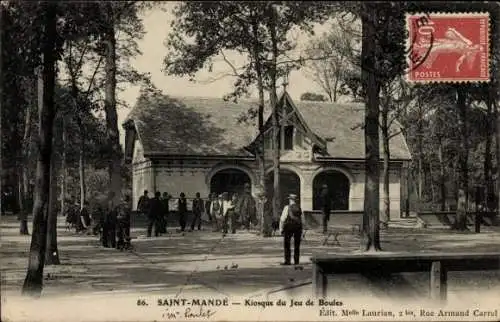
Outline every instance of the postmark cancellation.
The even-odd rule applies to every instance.
[[[408,71],[406,75],[407,81],[414,83],[441,82],[459,83],[464,82],[488,82],[490,78],[490,17],[488,12],[481,13],[419,13],[406,15],[407,41],[407,55]]]

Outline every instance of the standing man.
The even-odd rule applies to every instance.
[[[28,213],[27,200],[23,200],[23,204],[21,208],[21,206],[18,199],[15,194],[11,191],[10,194],[11,201],[10,202],[11,210],[17,217],[20,222],[20,234],[23,235],[29,235],[28,226],[27,219],[28,221]],[[23,198],[23,196],[20,197]]]
[[[125,195],[119,207],[118,212],[118,225],[117,238],[118,236],[117,248],[121,250],[130,248],[130,230],[131,212],[130,197],[127,195]]]
[[[76,208],[73,199],[73,197],[69,198],[67,198],[65,202],[66,205],[65,210],[66,222],[70,230],[74,228],[77,229],[77,225],[79,218],[79,209]]]
[[[170,195],[166,192],[164,192],[163,195],[162,199],[163,207],[163,211],[164,211],[162,223],[163,223],[162,229],[163,233],[167,233],[167,226],[169,215],[169,207]]]
[[[144,193],[139,199],[137,207],[137,211],[143,214],[148,214],[149,212],[149,207],[150,199],[148,196],[148,191],[144,189]]]
[[[191,225],[191,231],[193,231],[195,227],[197,223],[198,231],[201,230],[201,216],[204,210],[204,203],[202,199],[200,198],[200,194],[198,191],[195,196],[196,196],[194,200],[193,198],[192,205],[193,219]]]
[[[223,232],[223,236],[224,236],[228,233],[228,229],[231,228],[231,231],[234,235],[235,231],[235,206],[234,201],[231,197],[230,199],[228,192],[225,192],[222,194],[223,198],[222,206]]]
[[[91,221],[93,224],[92,233],[95,235],[100,235],[101,240],[103,237],[104,217],[104,211],[102,205],[102,201],[100,200],[96,201],[94,205],[92,210]]]
[[[78,231],[83,232],[87,232],[89,227],[91,223],[91,219],[90,218],[88,201],[86,200],[85,199],[83,206],[79,212],[79,219],[77,227],[78,227]]]
[[[164,215],[163,204],[162,200],[160,200],[161,194],[160,192],[155,192],[155,197],[149,201],[148,224],[147,233],[147,237],[151,237],[153,227],[154,225],[154,230],[155,238],[159,236],[161,228],[161,222],[160,218]]]
[[[107,248],[116,248],[116,237],[117,215],[117,208],[114,201],[115,193],[111,190],[108,195],[107,205],[106,210],[104,214],[103,233],[103,239],[102,237],[103,246]]]
[[[257,225],[256,210],[256,202],[251,194],[251,190],[250,185],[251,184],[245,183],[243,192],[239,198],[237,207],[236,208],[237,213],[239,214],[243,225],[247,231],[250,229],[250,224]]]
[[[328,186],[324,184],[321,191],[320,198],[322,207],[323,219],[323,233],[326,234],[328,229],[328,224],[330,217],[331,205],[331,201],[329,193]]]
[[[213,221],[212,216],[210,210],[211,212],[211,203],[213,202],[214,198],[214,193],[210,193],[208,196],[207,200],[205,202],[204,207],[205,213],[206,213],[209,220],[212,225]]]
[[[179,217],[180,231],[183,232],[185,231],[186,222],[187,208],[187,201],[183,192],[181,192],[178,201],[177,205]]]
[[[298,266],[300,258],[300,246],[304,220],[304,216],[300,207],[296,203],[297,196],[294,194],[290,194],[289,199],[289,205],[285,206],[281,215],[279,228],[281,233],[284,237],[284,257],[285,261],[280,265],[291,265],[291,239],[293,236],[294,242],[294,264]]]
[[[222,216],[222,206],[223,198],[222,194],[218,196],[214,193],[213,196],[214,200],[211,202],[210,209],[210,213],[213,219],[214,230],[212,231],[216,232],[220,230],[220,224],[219,226],[220,219]]]

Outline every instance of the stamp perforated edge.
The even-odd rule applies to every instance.
[[[490,12],[487,11],[483,12],[445,12],[447,11],[439,12],[427,12],[429,13],[418,11],[420,12],[408,13],[410,12],[405,13],[405,32],[407,33],[405,41],[406,44],[405,49],[407,66],[408,70],[405,74],[405,78],[406,82],[414,84],[450,83],[452,84],[475,83],[490,83],[492,75],[491,70],[491,61],[490,57],[493,55],[491,47],[491,21]],[[411,61],[409,55],[411,50],[410,29],[409,21],[412,16],[426,16],[433,17],[431,16],[448,17],[456,17],[465,16],[475,18],[473,17],[481,18],[486,16],[487,20],[488,29],[487,46],[487,53],[488,79],[481,80],[475,79],[461,79],[447,78],[423,80],[416,80],[410,79],[411,73],[410,66],[411,68]]]

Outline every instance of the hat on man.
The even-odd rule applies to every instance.
[[[288,198],[289,199],[296,200],[297,199],[297,195],[295,194],[290,194]]]

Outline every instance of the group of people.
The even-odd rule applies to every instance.
[[[88,203],[89,202],[85,201],[82,207],[75,198],[67,198],[65,201],[65,209],[63,214],[66,218],[66,224],[69,229],[75,229],[76,233],[90,232],[91,221],[91,217],[89,211]]]
[[[213,231],[219,231],[226,235],[229,231],[235,233],[239,222],[248,230],[252,224],[257,226],[256,209],[256,203],[250,192],[250,185],[245,183],[244,190],[240,195],[235,193],[231,195],[226,191],[219,195],[212,192],[206,200],[201,199],[200,193],[196,193],[195,197],[192,201],[191,214],[192,212],[192,218],[189,231],[201,230],[202,224],[202,217],[205,213]],[[162,193],[156,192],[153,198],[149,198],[147,189],[139,199],[137,207],[138,212],[147,216],[148,222],[147,236],[151,237],[153,233],[158,236],[167,232],[167,222],[170,216],[170,209],[169,205],[172,198],[167,192]],[[185,193],[181,192],[176,202],[176,211],[178,216],[180,232],[185,232],[188,218],[188,202],[186,198]]]
[[[102,246],[108,248],[127,249],[131,248],[130,237],[131,211],[130,198],[128,195],[124,195],[121,201],[116,204],[114,192],[109,192],[106,202],[96,202],[92,209],[90,209],[88,201],[85,201],[82,206],[73,198],[68,199],[66,208],[64,214],[66,217],[66,222],[69,229],[75,229],[76,233],[99,235]]]
[[[66,221],[75,228],[77,233],[87,232],[94,234],[100,234],[103,247],[124,248],[130,247],[130,225],[131,209],[129,196],[125,196],[118,205],[113,204],[114,193],[110,192],[107,205],[98,202],[91,213],[87,201],[81,207],[75,199],[68,200],[68,206],[66,210]],[[205,214],[213,231],[220,232],[225,236],[228,232],[235,233],[239,225],[248,230],[258,224],[256,207],[256,203],[250,192],[250,184],[245,184],[243,192],[240,194],[224,192],[220,194],[211,193],[206,200],[202,199],[199,192],[192,201],[192,218],[189,231],[201,230],[203,213]],[[276,224],[280,234],[284,237],[284,261],[281,265],[291,265],[291,239],[294,238],[294,253],[293,258],[295,266],[299,264],[300,249],[304,228],[304,215],[297,201],[297,195],[291,193],[288,197],[289,203],[283,209],[280,217]],[[138,212],[147,216],[148,220],[147,237],[158,236],[167,232],[167,221],[171,213],[169,207],[172,196],[167,193],[156,192],[153,198],[149,198],[147,189],[139,199],[137,207]],[[178,215],[180,232],[186,232],[188,209],[188,203],[185,193],[181,192],[176,202],[176,210]],[[323,231],[326,232],[330,214],[331,204],[327,188],[325,185],[321,192],[321,196],[323,207]]]

